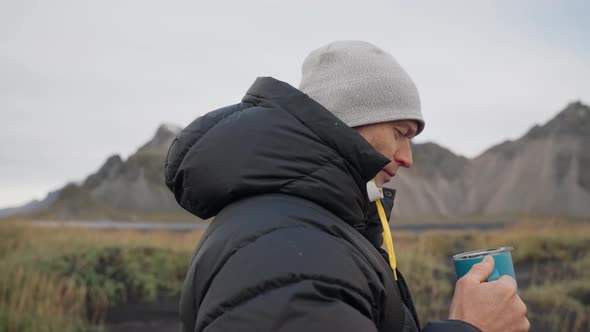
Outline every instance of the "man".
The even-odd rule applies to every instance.
[[[366,42],[342,41],[325,46],[311,53],[304,62],[300,90],[270,77],[258,78],[240,103],[216,110],[197,119],[181,132],[170,148],[165,167],[166,183],[182,207],[203,219],[216,216],[198,244],[183,286],[180,307],[182,331],[419,331],[421,327],[403,277],[396,267],[393,246],[387,252],[382,249],[384,229],[393,203],[393,191],[378,189],[398,172],[400,167],[411,167],[412,159],[409,141],[424,129],[417,90],[409,77],[391,55]],[[484,282],[493,270],[493,260],[488,258],[458,282],[448,321],[428,323],[423,331],[527,331],[526,308],[516,294],[515,282],[508,277],[489,283]]]

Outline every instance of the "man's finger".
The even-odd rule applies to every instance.
[[[466,275],[469,279],[475,280],[479,282],[485,282],[492,273],[494,268],[495,263],[494,259],[490,256],[485,256],[482,262],[473,265],[471,269]]]

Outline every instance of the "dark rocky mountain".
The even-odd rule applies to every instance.
[[[138,153],[154,152],[157,153],[166,153],[170,145],[174,139],[182,129],[181,127],[171,124],[162,124],[157,130],[153,138],[137,150]]]
[[[474,159],[462,157],[434,143],[414,144],[414,164],[412,169],[402,170],[389,185],[398,190],[393,217],[432,219],[469,217],[506,218],[520,216],[545,216],[590,217],[590,118],[590,107],[579,102],[573,102],[546,124],[535,126],[519,139],[505,142],[492,147]],[[155,220],[195,220],[196,218],[178,207],[172,195],[164,185],[163,164],[169,145],[182,128],[171,125],[161,125],[151,139],[126,160],[117,155],[110,156],[97,171],[86,178],[80,185],[70,184],[59,190],[46,199],[20,208],[20,213],[33,213],[38,218],[70,219]],[[9,216],[15,210],[4,213]]]
[[[75,219],[82,220],[89,219],[128,220],[195,220],[195,217],[187,213],[177,205],[172,195],[164,185],[164,162],[167,151],[173,140],[180,131],[181,127],[165,124],[159,127],[153,137],[125,161],[118,155],[110,156],[99,169],[84,180],[81,185],[69,184],[61,189],[59,197],[46,209],[37,213],[37,217],[51,219]]]
[[[430,143],[416,146],[414,169],[407,172],[400,172],[391,185],[399,191],[394,214],[401,217],[429,216],[433,217],[484,216],[553,216],[586,217],[590,216],[590,134],[590,107],[579,102],[573,102],[546,124],[535,126],[519,139],[498,144],[470,161]]]

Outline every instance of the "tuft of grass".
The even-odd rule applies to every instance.
[[[100,330],[108,308],[118,304],[133,302],[148,302],[178,294],[193,250],[203,231],[186,233],[124,231],[102,231],[96,230],[44,228],[10,224],[0,224],[0,260],[0,332],[19,331],[27,332],[46,331],[61,331],[70,332]]]
[[[443,260],[430,256],[425,256],[417,252],[408,252],[407,254],[399,255],[398,264],[408,283],[411,290],[412,295],[419,317],[443,317],[448,315],[448,302],[452,295],[453,288],[449,280],[452,272],[449,266]]]
[[[521,295],[523,299],[529,308],[529,319],[536,322],[536,326],[541,326],[552,331],[590,331],[590,279],[568,282],[548,282],[540,286],[534,286],[523,291]]]
[[[84,313],[86,302],[86,289],[75,282],[74,278],[67,278],[54,274],[46,274],[20,265],[13,273],[1,273],[0,278],[0,331],[58,332],[101,331],[101,326],[91,327],[84,319]]]

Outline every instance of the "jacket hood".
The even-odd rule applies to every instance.
[[[305,198],[327,209],[355,227],[365,222],[370,209],[370,203],[367,197],[366,185],[390,160],[374,149],[363,137],[305,94],[288,84],[270,77],[263,77],[257,79],[247,92],[241,103],[218,109],[195,120],[180,133],[170,146],[165,165],[166,186],[173,192],[178,203],[188,211],[203,219],[214,216],[232,202],[253,196],[275,193],[281,193]]]

